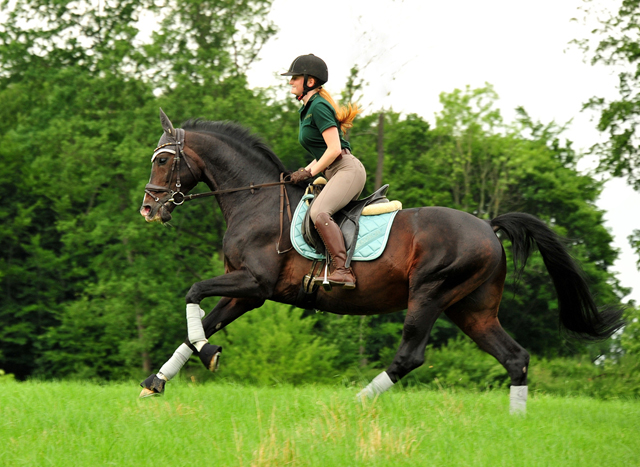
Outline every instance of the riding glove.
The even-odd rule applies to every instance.
[[[300,169],[290,175],[290,178],[291,182],[296,183],[296,184],[303,181],[313,177],[313,176],[310,171],[305,168],[300,168]]]

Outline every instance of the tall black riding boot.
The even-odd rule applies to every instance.
[[[342,287],[346,289],[354,289],[356,285],[356,279],[351,268],[345,267],[347,255],[343,236],[341,230],[328,213],[324,212],[317,215],[315,223],[315,227],[324,243],[328,254],[331,258],[334,268],[333,272],[329,275],[327,279],[331,286]]]

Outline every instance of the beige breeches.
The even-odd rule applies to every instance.
[[[310,217],[314,223],[318,214],[322,212],[326,212],[332,215],[348,204],[350,201],[355,200],[359,197],[364,187],[366,179],[366,172],[364,167],[358,159],[347,151],[343,151],[341,159],[331,164],[324,172],[328,182],[321,192],[311,205]]]

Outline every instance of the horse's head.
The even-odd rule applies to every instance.
[[[193,161],[189,162],[189,158],[185,153],[185,131],[181,129],[175,129],[165,113],[160,109],[160,118],[164,132],[151,159],[152,165],[150,180],[145,189],[145,194],[140,212],[148,222],[159,221],[163,223],[168,222],[171,218],[171,213],[175,206],[183,203],[185,194],[199,182],[199,169]]]

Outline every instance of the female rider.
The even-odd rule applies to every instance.
[[[351,128],[353,120],[360,111],[357,105],[338,106],[328,92],[321,87],[328,81],[328,69],[324,61],[318,57],[310,54],[297,57],[283,76],[290,76],[291,91],[303,104],[300,113],[299,143],[315,158],[310,164],[291,174],[291,181],[298,183],[311,178],[323,172],[328,182],[311,206],[310,216],[331,258],[334,269],[327,279],[331,285],[351,289],[355,288],[356,279],[351,268],[345,268],[346,250],[342,232],[331,216],[351,201],[357,199],[363,190],[366,179],[366,171],[361,162],[351,154],[349,144],[344,138],[344,132]]]

